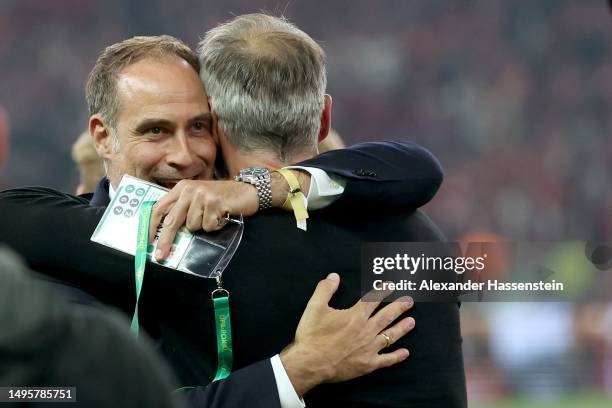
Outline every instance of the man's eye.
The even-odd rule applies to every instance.
[[[150,129],[150,133],[155,134],[161,134],[163,131],[161,127],[154,127]]]
[[[203,122],[195,122],[193,125],[193,129],[197,131],[201,131],[205,129],[205,126]]]

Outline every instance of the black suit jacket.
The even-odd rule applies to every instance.
[[[333,270],[342,274],[343,284],[334,302],[335,307],[352,305],[359,297],[359,249],[361,241],[424,241],[441,239],[434,227],[418,212],[407,216],[398,210],[374,217],[364,217],[362,211],[348,211],[340,199],[333,207],[310,218],[308,234],[296,229],[293,219],[285,214],[272,212],[247,219],[243,243],[224,275],[225,286],[230,290],[234,336],[235,368],[243,367],[271,356],[291,341],[298,320],[317,281]],[[89,237],[103,209],[88,207],[85,199],[62,197],[60,193],[33,189],[2,193],[0,215],[15,214],[15,206],[27,202],[27,222],[35,226],[40,234],[33,240],[13,238],[10,243],[26,256],[34,268],[71,282],[93,293],[103,301],[116,305],[129,312],[134,307],[133,258],[85,241],[84,236]],[[410,348],[412,354],[407,362],[347,383],[319,387],[307,396],[308,406],[351,405],[376,406],[465,406],[465,395],[457,304],[418,304],[412,312],[417,321],[417,330],[399,343]],[[174,367],[182,385],[197,385],[211,380],[216,364],[214,329],[209,295],[214,282],[171,271],[156,265],[149,265],[140,304],[141,322],[154,338],[160,339],[163,353]],[[376,156],[373,164],[356,166],[346,175],[357,180],[379,179],[390,190],[405,182],[384,175],[393,159]],[[240,392],[265,388],[247,386],[254,377],[245,370]],[[371,182],[361,190],[350,181],[346,189],[347,195],[371,190]],[[395,201],[385,203],[392,205],[415,198],[396,194],[390,195]],[[48,237],[61,230],[63,241],[49,244]],[[351,164],[331,162],[325,169],[329,171],[340,166],[351,168]],[[16,226],[14,216],[1,226],[10,230]],[[77,255],[67,262],[71,250]],[[410,161],[398,160],[405,167]],[[375,201],[362,200],[366,205]]]

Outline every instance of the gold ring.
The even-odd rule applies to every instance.
[[[386,334],[381,332],[380,335],[383,336],[386,342],[385,348],[386,348],[390,346],[392,342],[391,343],[391,338]]]

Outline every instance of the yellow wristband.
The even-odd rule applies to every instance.
[[[296,220],[304,220],[308,218],[308,214],[306,209],[304,206],[304,196],[300,189],[300,185],[295,175],[290,170],[284,169],[279,169],[278,171],[285,179],[289,185],[290,191],[284,203],[282,208],[286,210],[293,210]]]

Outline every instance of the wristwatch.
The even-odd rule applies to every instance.
[[[256,187],[259,199],[259,210],[264,210],[272,207],[272,200],[271,181],[270,172],[267,168],[257,167],[249,167],[240,170],[238,175],[234,177],[235,181],[248,183]]]

